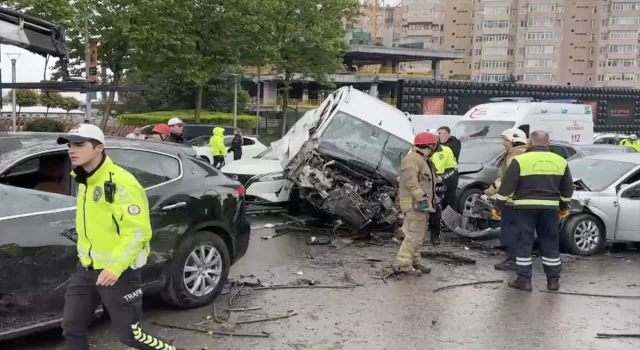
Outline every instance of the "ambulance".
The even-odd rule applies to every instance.
[[[577,144],[591,144],[593,140],[593,121],[591,105],[552,101],[534,102],[530,100],[512,100],[508,101],[481,104],[474,107],[466,113],[463,117],[452,129],[452,135],[462,139],[470,137],[499,137],[502,131],[511,128],[518,128],[524,131],[528,136],[531,131],[542,130],[547,131],[553,141],[562,141]]]

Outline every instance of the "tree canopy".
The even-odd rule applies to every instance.
[[[38,93],[33,90],[22,89],[18,89],[16,92],[16,104],[20,107],[18,114],[21,112],[21,107],[30,107],[37,106],[39,102],[39,98]]]

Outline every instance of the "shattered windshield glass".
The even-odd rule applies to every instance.
[[[504,130],[511,128],[515,125],[515,122],[509,121],[499,121],[477,120],[466,120],[457,122],[452,129],[451,134],[459,138],[462,136],[473,137],[499,137]]]
[[[390,134],[384,130],[352,116],[342,112],[338,112],[330,122],[327,128],[320,139],[319,147],[332,151],[337,151],[354,160],[364,163],[372,168],[391,173],[397,173],[402,157],[408,152],[411,147],[410,143]]]

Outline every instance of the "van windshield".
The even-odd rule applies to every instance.
[[[512,121],[474,120],[463,120],[465,121],[460,121],[452,128],[451,134],[459,138],[464,136],[469,137],[499,137],[504,130],[511,128],[516,124]]]

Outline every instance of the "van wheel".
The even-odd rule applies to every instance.
[[[466,206],[470,205],[471,200],[475,197],[478,196],[482,195],[483,191],[479,188],[475,187],[474,188],[470,188],[465,190],[458,199],[458,207],[457,209],[458,213],[462,214],[465,209]]]
[[[560,237],[562,245],[567,252],[574,255],[583,256],[588,256],[596,254],[603,249],[606,243],[606,234],[604,229],[598,220],[593,215],[585,213],[580,213],[569,218],[563,227]]]
[[[183,240],[175,251],[170,265],[169,282],[165,291],[161,294],[164,300],[180,308],[195,308],[212,303],[219,294],[227,281],[230,267],[230,257],[228,249],[221,237],[212,232],[200,231]]]

